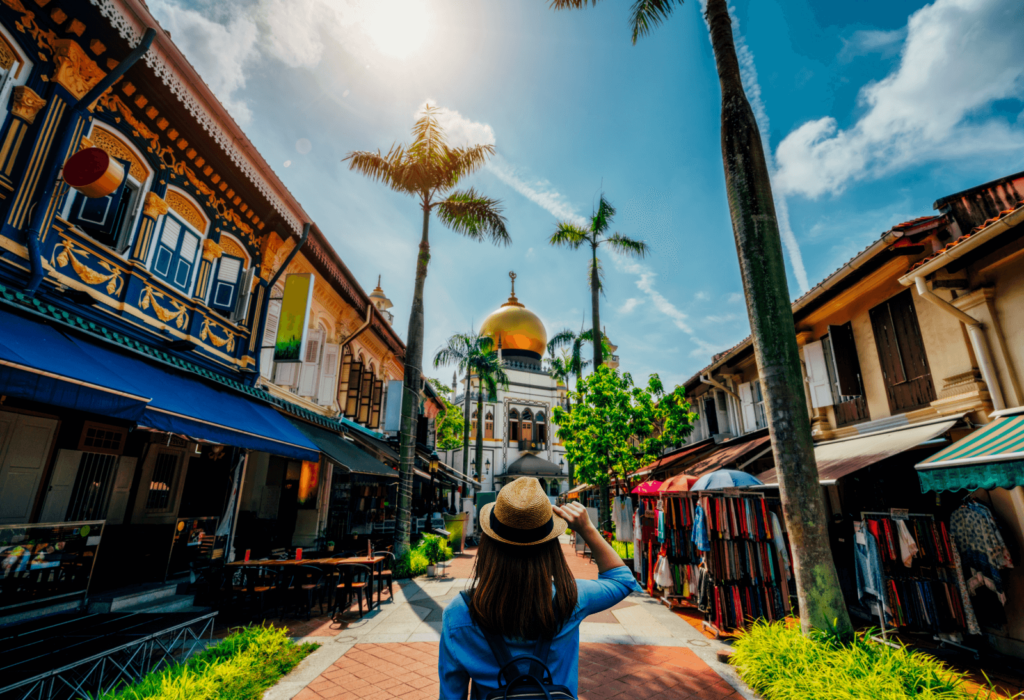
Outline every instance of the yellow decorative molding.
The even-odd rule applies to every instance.
[[[87,259],[92,255],[89,251],[81,247],[76,247],[71,239],[62,236],[61,242],[57,244],[51,256],[50,264],[55,270],[66,266],[70,263],[71,267],[80,280],[91,286],[106,284],[106,290],[107,294],[116,296],[120,294],[124,284],[121,269],[103,260],[99,260],[99,265],[108,271],[109,275],[101,273],[90,268],[81,262],[78,258]]]
[[[54,60],[57,66],[52,79],[65,88],[78,99],[83,98],[89,90],[101,81],[107,74],[86,54],[84,49],[75,41],[70,39],[62,39],[53,43],[54,55]]]
[[[219,348],[223,347],[229,353],[233,352],[235,348],[235,340],[238,335],[220,325],[215,323],[211,324],[210,320],[204,316],[200,334],[200,339],[204,341],[209,340],[214,346]],[[223,331],[227,336],[226,338],[221,338],[213,332],[213,328],[217,328]]]
[[[222,246],[210,239],[204,240],[202,258],[210,262],[220,258],[224,252],[224,248]]]
[[[168,204],[163,199],[153,192],[148,192],[146,196],[142,214],[155,220],[160,216],[167,214],[169,210]]]
[[[22,33],[28,34],[37,44],[41,48],[53,53],[56,45],[59,41],[57,34],[51,30],[44,30],[37,24],[34,12],[26,8],[21,0],[2,0],[3,4],[9,7],[21,16],[14,24]]]
[[[21,118],[32,124],[41,108],[47,104],[47,100],[43,99],[28,86],[18,86],[14,88],[11,110],[14,116]]]
[[[87,137],[83,136],[80,141],[79,150],[83,150],[89,148],[95,147],[95,144]]]
[[[142,184],[146,181],[149,175],[149,169],[129,147],[116,135],[98,126],[93,129],[91,136],[92,143],[112,157],[130,162],[129,171],[134,178]]]
[[[184,328],[187,322],[187,307],[177,300],[146,284],[141,294],[139,308],[146,311],[151,305],[159,321],[166,323],[173,321],[179,329]],[[173,306],[173,310],[160,305],[157,300],[166,300]]]
[[[226,254],[248,260],[248,255],[237,242],[229,238],[222,237],[219,243],[222,249],[224,254]]]
[[[17,59],[17,55],[16,53],[7,41],[6,38],[0,35],[0,66],[5,70],[10,70]]]
[[[208,222],[208,220],[198,208],[183,195],[173,190],[169,190],[166,195],[165,199],[169,208],[177,213],[187,222],[196,228],[199,232],[205,232]]]

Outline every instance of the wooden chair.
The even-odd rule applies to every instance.
[[[294,604],[297,615],[304,608],[307,622],[311,617],[311,613],[315,598],[318,599],[319,614],[323,614],[324,605],[325,583],[325,573],[321,567],[310,565],[302,565],[288,568],[286,575],[288,579],[287,590],[289,602]]]
[[[283,572],[276,567],[268,567],[252,566],[250,567],[240,567],[242,581],[240,585],[233,586],[242,606],[255,607],[260,619],[265,619],[268,608],[274,610],[280,615],[281,607],[281,595],[284,589],[282,580]]]
[[[393,574],[395,555],[389,551],[376,551],[372,553],[374,557],[381,556],[385,557],[385,561],[382,563],[383,569],[378,575],[378,591],[377,589],[378,598],[383,589],[384,585],[388,586],[389,594],[393,601]]]
[[[332,617],[336,621],[342,612],[348,608],[351,597],[354,593],[358,602],[360,619],[363,615],[363,599],[365,598],[368,611],[372,610],[372,572],[369,566],[358,564],[339,564],[336,569],[340,583],[336,584]],[[345,602],[342,608],[339,604],[343,597]]]

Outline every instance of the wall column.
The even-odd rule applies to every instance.
[[[11,123],[0,149],[0,182],[14,190],[13,174],[16,161],[25,136],[40,110],[47,104],[47,100],[43,99],[28,86],[19,86],[14,88],[11,106]]]
[[[204,242],[201,262],[193,296],[194,299],[202,303],[205,299],[209,286],[213,264],[223,253],[223,249],[219,244],[208,238]]]
[[[145,265],[151,247],[157,219],[168,212],[169,208],[165,201],[154,192],[147,192],[142,213],[142,218],[136,240],[131,253],[131,261]]]

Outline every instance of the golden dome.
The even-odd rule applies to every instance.
[[[524,351],[543,356],[546,350],[547,338],[546,330],[540,318],[518,301],[514,293],[515,273],[509,273],[512,280],[512,293],[507,302],[486,318],[481,326],[480,334],[491,337],[497,344],[500,340],[501,351]]]

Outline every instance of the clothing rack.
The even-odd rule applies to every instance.
[[[885,619],[885,603],[883,599],[879,608],[880,636],[871,637],[873,641],[893,646],[893,643],[888,640]],[[866,519],[871,516],[892,519],[892,512],[870,511],[861,511],[860,516],[862,530],[867,530]],[[977,661],[979,655],[977,650],[959,643],[939,638],[941,647],[954,647],[971,653]],[[935,514],[925,513],[913,513],[907,512],[907,518],[923,518],[935,521]],[[884,566],[883,567],[883,575],[886,579],[894,580]],[[943,564],[936,564],[947,569]]]

